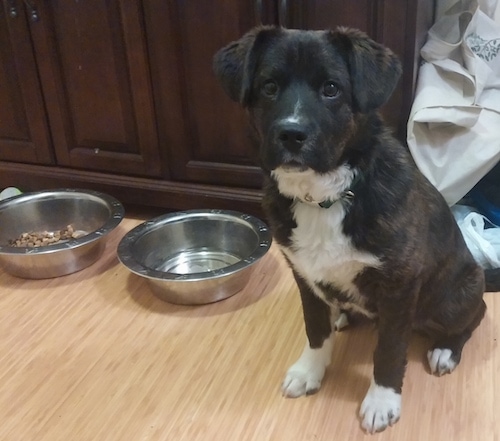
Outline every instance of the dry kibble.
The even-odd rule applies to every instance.
[[[68,225],[65,229],[53,232],[46,231],[40,232],[27,232],[23,233],[17,238],[9,241],[9,246],[16,247],[31,247],[48,246],[71,239],[80,237],[86,234],[86,233],[80,230],[75,231],[74,227],[72,225]]]

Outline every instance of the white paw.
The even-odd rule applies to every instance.
[[[330,363],[334,332],[327,340],[326,339],[321,349],[311,349],[307,343],[300,357],[288,370],[281,387],[282,393],[285,397],[295,398],[304,395],[310,395],[316,393],[320,388],[323,377],[327,366]]]
[[[435,375],[441,376],[445,374],[450,373],[456,368],[457,362],[451,358],[453,354],[450,349],[446,349],[436,348],[428,351],[427,356],[431,373]]]
[[[349,325],[349,321],[347,316],[345,313],[341,313],[339,317],[334,323],[334,329],[337,331],[341,331],[341,330]]]
[[[389,426],[394,424],[399,420],[401,412],[401,395],[390,388],[379,386],[373,381],[361,405],[360,412],[360,416],[362,420],[362,428],[367,432],[371,434],[382,431]]]
[[[293,365],[288,371],[282,385],[282,392],[285,397],[294,398],[305,395],[310,395],[316,393],[320,388],[325,369],[315,369],[311,367],[310,369],[301,369],[301,367]]]

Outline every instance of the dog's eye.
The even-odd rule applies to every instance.
[[[322,94],[326,97],[331,98],[333,98],[339,95],[340,91],[340,90],[333,81],[328,81],[323,84],[322,90]]]
[[[268,97],[272,97],[276,95],[278,91],[278,87],[277,83],[273,80],[268,80],[263,83],[261,90],[264,95]]]

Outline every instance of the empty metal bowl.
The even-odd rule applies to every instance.
[[[93,191],[65,189],[58,189],[24,194],[0,202],[0,265],[9,273],[15,276],[34,279],[50,278],[72,273],[89,266],[101,256],[105,245],[105,236],[115,228],[123,219],[124,211],[122,204],[111,196]],[[34,232],[41,233],[46,237],[52,236],[70,225],[76,231],[75,238],[60,240],[52,244],[34,247],[30,246],[12,246],[10,243],[24,234]]]
[[[226,298],[241,290],[247,283],[255,263],[266,254],[271,244],[271,234],[265,223],[252,216],[233,211],[211,210],[192,210],[188,211],[172,213],[144,222],[125,235],[118,247],[118,259],[133,273],[146,278],[154,294],[161,299],[173,303],[190,305],[212,303]]]

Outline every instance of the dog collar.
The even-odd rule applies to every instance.
[[[354,198],[355,194],[352,190],[347,190],[343,192],[342,192],[339,198],[335,199],[327,199],[320,202],[315,202],[310,194],[308,192],[304,197],[304,201],[310,204],[316,205],[320,207],[321,208],[327,209],[329,208],[336,203],[342,200],[349,200],[353,198]]]
[[[346,201],[351,200],[356,196],[353,190],[356,185],[362,180],[361,173],[357,173],[354,178],[349,188],[345,190],[340,194],[338,198],[334,199],[326,199],[320,202],[315,202],[311,195],[307,192],[302,201],[308,202],[307,203],[319,206],[321,208],[327,209],[329,208],[338,202],[344,200]]]

